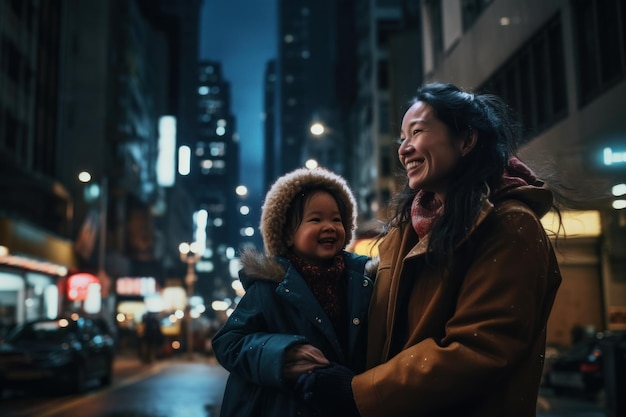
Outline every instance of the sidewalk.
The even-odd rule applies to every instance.
[[[178,354],[170,357],[158,359],[151,363],[144,362],[139,357],[136,352],[129,350],[118,351],[114,360],[113,371],[114,378],[117,380],[123,379],[151,369],[155,365],[164,363],[177,361],[190,362],[204,362],[212,364],[217,364],[216,358],[193,352],[191,360],[187,353]]]
[[[608,417],[606,410],[599,405],[588,401],[571,397],[556,397],[548,390],[542,390],[537,405],[537,417]],[[213,364],[217,364],[216,358],[197,353],[192,354],[192,359],[185,353],[180,354],[170,357],[156,360],[152,363],[148,363],[141,361],[136,353],[131,351],[118,352],[114,362],[114,378],[117,380],[123,380],[128,378],[150,370],[153,366],[169,362],[205,362]]]
[[[608,415],[604,407],[600,404],[601,400],[597,403],[574,397],[556,396],[548,389],[541,389],[537,405],[537,417],[607,417]]]

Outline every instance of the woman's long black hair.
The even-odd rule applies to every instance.
[[[453,84],[445,83],[429,83],[419,88],[416,95],[410,104],[420,101],[429,105],[434,111],[434,115],[449,128],[452,135],[470,135],[473,131],[477,133],[477,142],[473,150],[461,159],[453,174],[455,178],[446,195],[443,215],[435,222],[430,237],[427,258],[430,263],[451,266],[455,245],[468,234],[481,209],[483,196],[498,188],[506,166],[510,157],[516,154],[522,136],[519,121],[512,109],[499,97],[488,94],[474,94],[465,92]],[[411,207],[414,197],[419,190],[413,190],[408,187],[408,177],[404,189],[391,200],[390,209],[391,216],[386,228],[399,227],[411,222]]]

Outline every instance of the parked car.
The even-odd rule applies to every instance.
[[[548,359],[548,367],[543,379],[543,385],[551,389],[558,395],[566,394],[577,395],[583,395],[590,399],[595,399],[599,392],[605,388],[603,342],[623,338],[625,333],[617,331],[607,331],[598,333],[592,337],[583,339],[574,344],[570,349]]]
[[[103,333],[109,336],[113,341],[114,349],[116,352],[119,348],[119,330],[117,326],[113,323],[108,321],[100,316],[84,316],[94,321],[97,326],[102,329]]]
[[[35,320],[18,326],[9,333],[0,345],[0,397],[4,390],[22,389],[26,390],[43,387],[78,393],[84,392],[90,381],[96,379],[103,385],[109,385],[112,380],[114,353],[114,342],[112,337],[93,320],[83,317],[74,319],[67,318]]]

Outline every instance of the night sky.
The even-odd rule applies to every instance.
[[[204,0],[200,20],[199,57],[203,60],[221,61],[223,76],[231,85],[232,111],[237,120],[237,129],[240,139],[241,165],[241,182],[249,188],[251,197],[262,197],[261,183],[263,156],[263,78],[267,62],[277,57],[277,19],[276,0]]]

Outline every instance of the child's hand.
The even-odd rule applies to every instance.
[[[329,365],[329,361],[319,349],[309,344],[301,344],[290,348],[286,353],[282,373],[284,379],[291,381],[296,381],[301,374],[310,372],[316,368]]]
[[[327,416],[356,417],[360,415],[353,397],[351,385],[354,374],[348,367],[333,363],[330,366],[318,369],[312,372],[304,374],[299,377],[295,386],[296,395],[303,401],[309,404],[318,411],[320,415]]]

